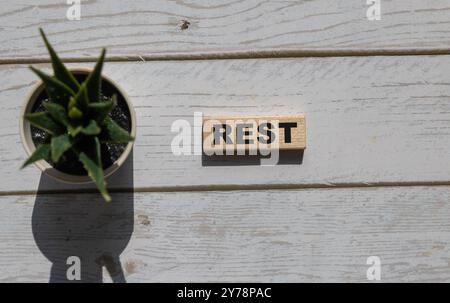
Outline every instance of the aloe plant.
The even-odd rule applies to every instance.
[[[121,144],[130,142],[134,139],[129,133],[118,125],[109,115],[111,111],[117,104],[117,99],[115,95],[106,100],[101,98],[101,73],[106,51],[103,49],[94,69],[83,82],[79,83],[72,73],[66,68],[48,41],[42,29],[39,30],[50,55],[54,76],[49,75],[30,66],[31,70],[43,81],[49,101],[42,104],[46,110],[40,112],[28,113],[24,116],[31,124],[45,132],[45,142],[39,145],[33,153],[24,163],[22,168],[34,162],[43,159],[57,164],[63,155],[70,150],[76,155],[88,175],[94,182],[105,200],[110,202],[111,198],[107,191],[102,164],[101,144],[110,143],[116,143]]]

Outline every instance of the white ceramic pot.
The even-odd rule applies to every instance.
[[[41,80],[34,88],[26,100],[21,112],[20,121],[20,129],[21,139],[28,157],[35,151],[36,147],[32,139],[31,130],[31,126],[29,122],[23,118],[25,114],[31,112],[31,111],[39,96],[45,88]],[[54,168],[45,160],[41,160],[34,163],[41,171],[53,178],[66,183],[91,183],[93,182],[89,176],[85,176],[73,175],[62,172]],[[106,76],[102,75],[103,80],[110,83],[123,97],[128,107],[131,118],[131,129],[130,134],[136,139],[136,119],[133,107],[127,95],[116,83]],[[130,154],[132,150],[134,142],[129,142],[120,157],[109,167],[104,172],[105,178],[113,174],[123,164]],[[69,69],[73,74],[78,75],[88,74],[93,70],[88,68],[77,68],[75,69]]]

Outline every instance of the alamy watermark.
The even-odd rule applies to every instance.
[[[369,6],[366,12],[366,16],[369,21],[377,21],[381,20],[381,0],[367,0],[366,3]]]
[[[67,5],[70,5],[68,9],[67,8],[66,16],[69,21],[77,21],[81,20],[81,0],[67,0]]]
[[[188,121],[184,119],[179,119],[173,122],[171,126],[171,132],[176,133],[171,143],[171,151],[176,156],[188,156],[195,155],[200,156],[204,155],[209,156],[238,155],[261,156],[260,163],[263,166],[270,166],[278,164],[279,160],[279,149],[277,148],[279,141],[279,132],[277,128],[268,130],[266,125],[278,125],[278,120],[272,120],[265,122],[266,128],[259,128],[261,135],[257,137],[256,133],[246,130],[242,130],[243,135],[253,137],[245,140],[252,140],[251,148],[243,149],[239,149],[235,150],[233,145],[228,142],[229,139],[226,127],[216,127],[210,135],[212,137],[203,138],[202,130],[203,128],[203,112],[195,112],[193,118],[194,122],[193,125]],[[215,148],[204,153],[204,143],[213,141],[216,142]],[[251,120],[243,120],[243,125],[249,125],[254,126],[255,122]],[[222,126],[224,122],[209,120],[210,123]],[[271,148],[259,148],[266,145],[269,143]]]
[[[381,261],[380,257],[376,256],[371,256],[367,258],[366,263],[366,264],[371,266],[367,269],[366,274],[367,280],[372,281],[377,281],[381,280]]]
[[[81,261],[79,257],[75,256],[69,256],[66,261],[66,265],[69,265],[66,271],[66,277],[68,281],[80,281],[81,279]]]

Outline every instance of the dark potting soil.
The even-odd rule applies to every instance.
[[[102,80],[101,101],[107,101],[115,94],[117,97],[117,106],[110,112],[109,116],[124,129],[130,132],[131,130],[131,115],[124,97],[111,83],[104,79]],[[53,163],[50,159],[48,162],[56,169],[67,174],[78,175],[87,175],[87,173],[83,166],[79,161],[77,156],[73,152],[69,150],[61,157],[58,163]],[[106,169],[112,165],[121,155],[128,144],[123,144],[101,143],[101,156],[103,169]],[[31,133],[33,141],[36,147],[44,143],[46,139],[46,133],[38,128],[31,126]],[[32,112],[37,112],[44,111],[43,104],[49,101],[47,94],[44,90],[39,96],[33,107]],[[74,75],[81,84],[86,79],[87,75]]]

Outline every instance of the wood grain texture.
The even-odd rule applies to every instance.
[[[417,0],[405,1],[381,0],[382,21],[368,21],[366,17],[368,6],[365,1],[355,0],[317,1],[301,0],[272,1],[268,0],[215,0],[179,0],[175,1],[161,0],[148,1],[144,0],[127,1],[113,0],[82,1],[81,12],[81,21],[67,21],[66,14],[69,7],[65,1],[55,0],[33,1],[29,0],[3,1],[0,7],[0,59],[47,58],[37,28],[44,27],[58,51],[65,57],[90,58],[97,56],[101,47],[108,47],[110,55],[125,58],[136,58],[155,55],[209,53],[246,52],[255,56],[262,51],[277,53],[281,50],[302,50],[309,51],[332,50],[374,50],[449,49],[450,38],[449,21],[450,3],[446,0]]]
[[[118,254],[122,265],[113,270],[115,277],[122,267],[125,281],[134,282],[206,282],[217,281],[252,282],[366,282],[366,258],[373,255],[381,258],[382,282],[450,282],[449,256],[450,252],[450,207],[448,203],[450,187],[434,187],[291,190],[281,191],[251,191],[188,193],[156,193],[114,194],[112,203],[107,207],[97,195],[82,194],[70,195],[0,196],[0,216],[9,220],[0,220],[0,269],[0,282],[47,282],[50,277],[51,262],[64,262],[64,279],[67,255],[81,254],[85,263],[104,254]],[[93,279],[86,276],[82,273],[82,279]],[[106,273],[104,280],[112,280]]]
[[[166,187],[197,186],[204,188],[208,186],[261,185],[306,185],[315,184],[327,186],[345,183],[370,184],[384,182],[450,182],[450,170],[448,166],[448,148],[450,144],[450,84],[447,72],[450,68],[450,56],[372,57],[257,60],[233,60],[174,62],[106,63],[105,73],[122,86],[129,95],[137,113],[137,138],[133,154],[134,170],[123,170],[110,181],[111,188],[128,187],[147,189]],[[304,114],[308,124],[307,146],[301,166],[295,161],[275,166],[261,166],[243,161],[229,162],[204,162],[199,155],[175,156],[171,150],[171,143],[176,133],[171,133],[171,124],[178,119],[186,119],[193,125],[194,112],[202,112],[206,115],[290,115]],[[18,123],[20,109],[36,78],[24,65],[2,65],[0,69],[0,101],[2,118],[0,120],[1,192],[22,191],[36,191],[41,173],[33,166],[20,171],[19,167],[26,157],[20,141]],[[71,188],[54,181],[39,185],[41,190]],[[131,174],[134,178],[134,184],[127,184]],[[90,66],[76,64],[70,66]]]

